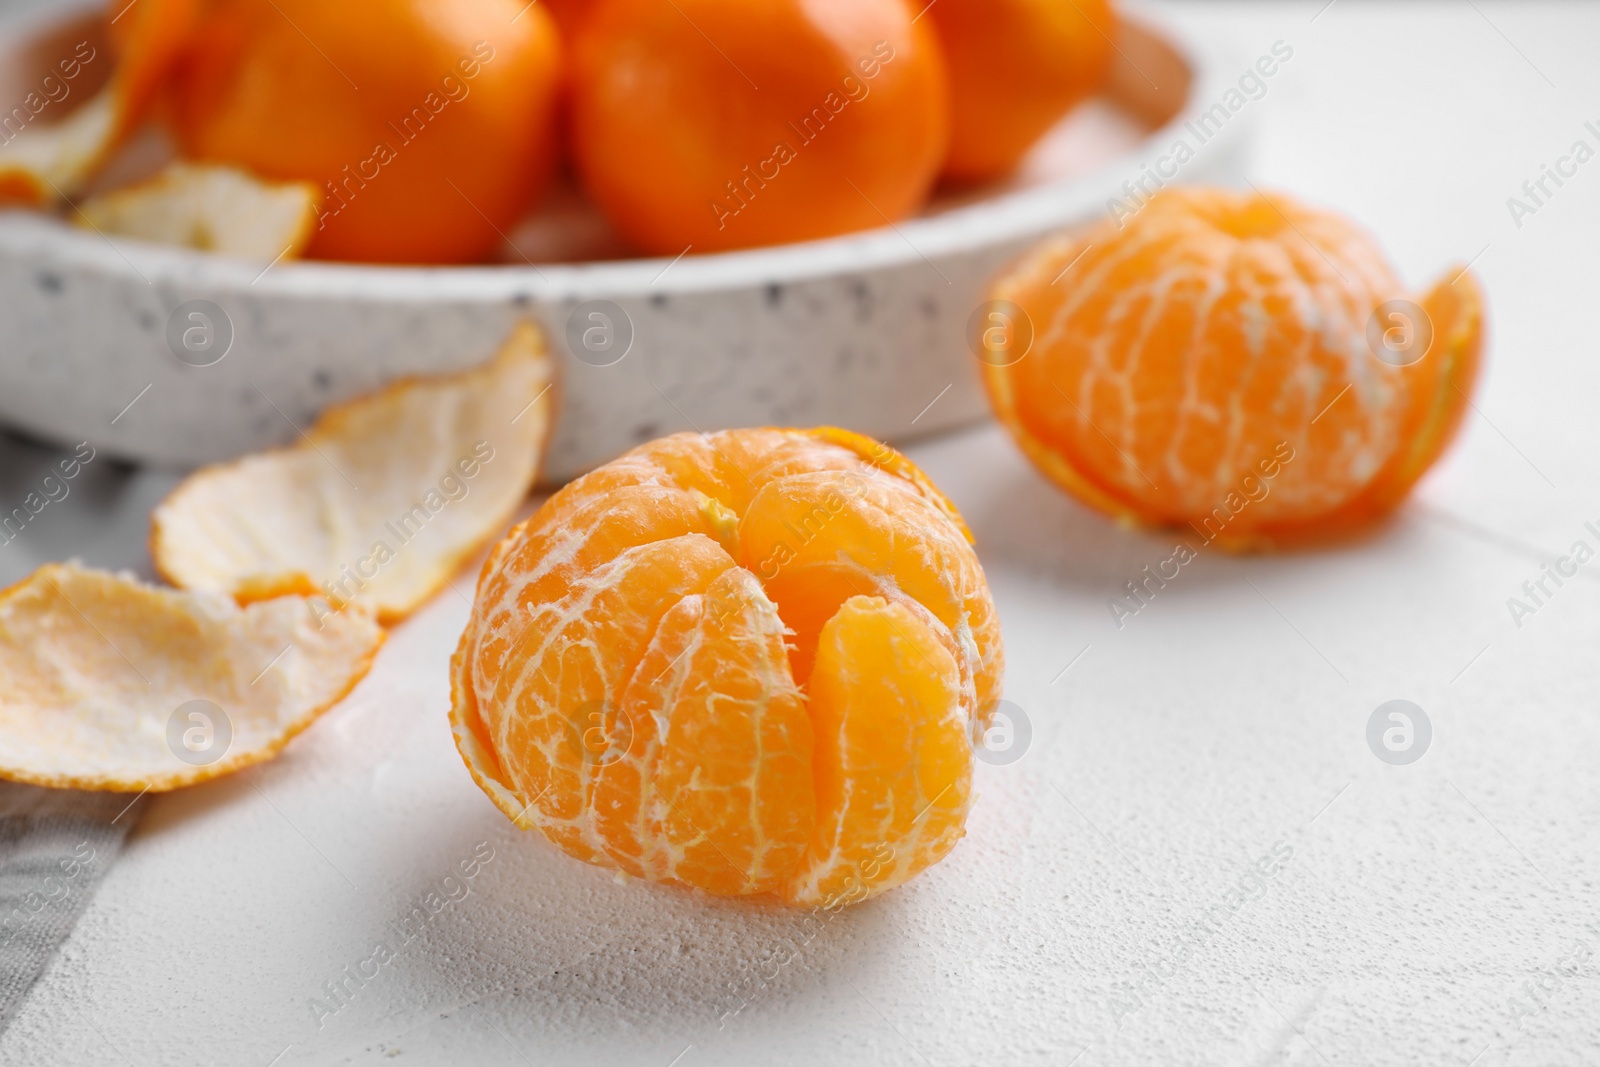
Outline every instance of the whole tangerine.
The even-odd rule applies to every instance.
[[[932,28],[915,20],[903,0],[770,0],[756,5],[734,0],[597,0],[574,41],[572,131],[577,166],[588,190],[627,239],[649,253],[674,255],[811,239],[886,224],[917,211],[937,176],[946,147],[948,120],[944,67]]]
[[[1176,187],[1160,191],[1132,214],[1047,240],[998,277],[973,324],[973,340],[995,412],[1036,466],[1075,497],[1121,520],[1154,525],[1190,524],[1207,542],[1242,547],[1325,537],[1357,529],[1395,508],[1451,441],[1467,408],[1480,365],[1484,314],[1482,293],[1465,268],[1413,301],[1370,235],[1336,213],[1304,206],[1284,196]]]
[[[216,0],[201,21],[176,80],[176,131],[186,156],[202,161],[235,164],[270,179],[314,181],[324,193],[323,213],[308,253],[319,258],[380,262],[451,263],[487,259],[542,191],[555,162],[554,113],[561,59],[557,30],[541,7],[503,0],[389,0],[352,5],[309,0]]]
[[[1040,136],[1103,83],[1111,66],[1116,21],[1110,0],[938,0],[925,9],[939,33],[950,77],[952,121],[950,147],[944,170],[948,177],[965,183],[992,180],[1011,172]]]
[[[473,611],[452,662],[452,728],[460,751],[476,782],[519,827],[535,828],[573,857],[650,880],[690,886],[718,895],[772,895],[796,905],[833,906],[884,892],[940,860],[960,839],[972,795],[973,741],[997,703],[1003,662],[998,619],[969,536],[954,508],[913,464],[886,446],[843,430],[756,429],[670,436],[643,446],[566,486],[495,548],[482,570]]]

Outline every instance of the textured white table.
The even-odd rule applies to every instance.
[[[1246,61],[1282,38],[1296,54],[1257,106],[1265,123],[1258,180],[1349,211],[1375,228],[1413,283],[1474,255],[1491,297],[1493,341],[1485,386],[1463,441],[1389,529],[1347,549],[1272,558],[1201,557],[1120,632],[1104,601],[1171,542],[1120,531],[1052,491],[992,428],[911,449],[972,521],[1003,617],[1009,657],[1008,694],[1033,720],[1033,744],[1020,763],[984,767],[968,837],[949,860],[904,890],[835,918],[777,972],[754,962],[799,936],[796,916],[615,881],[510,828],[469,780],[448,739],[445,665],[468,603],[450,590],[393,635],[369,680],[273,764],[153,802],[124,855],[0,1045],[4,1064],[366,1063],[883,1064],[1552,1065],[1600,1063],[1600,661],[1600,561],[1592,562],[1517,628],[1505,602],[1600,521],[1600,370],[1592,321],[1600,274],[1600,161],[1590,161],[1518,229],[1504,201],[1600,122],[1600,10],[1480,1],[1407,7],[1314,4],[1172,7],[1174,19],[1233,37]],[[0,578],[68,553],[107,565],[142,565],[143,515],[172,477],[91,467],[70,496],[0,553]],[[482,841],[494,858],[332,1017],[320,1017],[309,1002],[363,959]],[[1419,763],[1391,767],[1367,749],[1365,724],[1376,705],[1401,696],[1426,708],[1435,736]],[[31,489],[42,455],[11,446],[0,469],[4,501]],[[1273,850],[1285,860],[1255,889],[1248,873]]]

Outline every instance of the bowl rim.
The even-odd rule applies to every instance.
[[[1090,217],[1098,201],[1125,194],[1122,185],[1221,95],[1228,54],[1136,3],[1124,3],[1119,16],[1165,43],[1189,70],[1187,98],[1167,122],[1148,130],[1135,147],[1084,173],[877,228],[809,241],[692,256],[637,258],[588,262],[430,266],[345,263],[303,260],[261,265],[200,251],[86,232],[32,209],[0,209],[0,255],[31,258],[47,252],[51,269],[83,269],[152,285],[185,286],[201,281],[212,291],[370,301],[450,299],[499,303],[508,299],[567,300],[594,295],[641,298],[734,289],[926,264],[937,272],[935,260],[1038,235]],[[0,36],[31,32],[101,7],[95,0],[75,0],[57,7],[0,20]]]

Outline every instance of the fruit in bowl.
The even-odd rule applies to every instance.
[[[1107,77],[1113,53],[1114,18],[1109,0],[939,0],[924,9],[938,30],[951,82],[952,132],[944,174],[960,182],[978,182],[996,179],[1012,171],[1035,142],[1069,110],[1092,94]]]
[[[754,6],[733,0],[599,0],[578,31],[574,46],[572,130],[577,165],[587,187],[623,234],[645,251],[666,255],[788,242],[877,226],[911,214],[926,198],[943,162],[949,121],[945,70],[937,41],[928,25],[916,22],[904,0],[779,0]]]
[[[597,207],[629,252],[669,257],[805,241],[894,224],[927,208],[941,175],[965,183],[1002,181],[1052,125],[1106,81],[1115,26],[1106,0],[1010,0],[994,6],[954,0],[918,12],[907,0],[571,0],[526,5],[514,0],[378,0],[357,10],[306,0],[135,0],[106,17],[117,57],[112,91],[59,128],[42,123],[0,150],[0,196],[42,205],[74,201],[100,171],[119,171],[117,150],[152,115],[171,137],[181,170],[153,177],[146,152],[132,175],[161,198],[132,197],[80,219],[99,230],[276,260],[293,256],[375,263],[455,264],[493,261],[515,247],[511,235],[543,207],[554,219]],[[295,185],[315,189],[317,222],[308,239],[278,204]],[[553,176],[570,174],[580,188],[546,203]],[[214,218],[219,202],[246,219]]]
[[[563,374],[564,404],[597,416],[562,419],[550,450],[549,478],[561,481],[601,464],[643,440],[694,423],[705,426],[840,423],[888,439],[937,431],[984,417],[984,401],[960,331],[985,282],[1026,241],[1082,217],[1135,165],[1140,145],[1155,148],[1181,129],[1224,74],[1200,43],[1136,18],[1119,21],[1118,44],[1162,89],[1160,100],[1121,58],[1100,94],[1059,123],[1033,148],[1018,169],[992,186],[936,187],[902,219],[864,177],[839,184],[873,228],[819,240],[702,256],[698,245],[677,262],[640,263],[583,190],[571,159],[561,159],[568,130],[555,139],[550,193],[517,222],[496,224],[507,241],[466,200],[491,209],[455,171],[431,201],[466,213],[457,231],[434,237],[492,241],[482,261],[507,270],[387,270],[387,265],[303,265],[291,261],[332,255],[327,244],[393,177],[372,144],[359,138],[338,167],[342,204],[322,178],[270,179],[252,167],[146,155],[177,127],[184,111],[173,97],[196,74],[188,57],[166,82],[151,123],[85,188],[49,213],[8,212],[0,219],[0,276],[38,324],[8,350],[7,366],[52,360],[72,389],[19,374],[16,388],[0,398],[0,420],[71,444],[90,436],[127,458],[185,464],[228,459],[291,438],[290,423],[267,405],[263,392],[298,426],[338,402],[407,374],[458,371],[492,350],[513,322],[531,315],[549,335]],[[185,348],[158,328],[179,304],[206,299],[234,355],[192,374]],[[901,50],[863,71],[852,46],[857,100],[825,93],[808,107],[843,108],[800,157],[825,151],[850,117],[887,99],[888,80],[909,56]],[[39,29],[0,36],[0,50],[23,56],[37,44],[90,38],[109,73],[112,50],[103,44],[103,25],[115,13],[52,20]],[[305,70],[355,97],[375,90],[305,23],[317,47],[299,40]],[[550,106],[558,118],[571,107],[573,39],[606,0],[570,4],[558,37],[562,77]],[[485,64],[463,102],[439,93],[440,112],[391,166],[403,161],[480,100],[478,84],[506,57]],[[446,253],[398,246],[420,242],[408,215],[381,235],[389,256],[423,266]],[[611,356],[586,350],[593,309],[578,306],[598,299],[624,339]],[[1240,154],[1218,146],[1186,170],[1186,176],[1230,177]],[[781,194],[788,170],[762,189],[753,179],[757,205],[727,219],[729,228],[758,219],[759,197]],[[703,60],[739,77],[716,50],[696,36]],[[912,22],[915,33],[943,49],[929,15]],[[927,397],[903,387],[910,379],[940,380]],[[828,374],[815,374],[819,353],[837,354]],[[146,384],[153,384],[127,416],[111,422]],[[705,220],[716,224],[710,193],[699,203]],[[520,27],[545,6],[506,18]],[[330,58],[362,88],[353,95]],[[925,412],[938,388],[953,387]]]
[[[488,258],[540,194],[555,167],[554,109],[561,59],[555,27],[538,4],[522,12],[515,0],[470,0],[444,5],[426,0],[385,0],[356,7],[308,0],[218,0],[201,20],[171,87],[175,131],[185,157],[241,167],[267,179],[313,181],[324,198],[309,253],[319,258],[384,262],[468,262]]]

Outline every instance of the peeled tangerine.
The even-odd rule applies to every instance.
[[[368,615],[357,613],[320,621],[301,598],[289,597],[241,608],[222,596],[161,590],[128,577],[52,563],[0,594],[0,674],[7,682],[0,696],[0,777],[51,787],[138,792],[169,790],[231,772],[272,757],[294,736],[340,699],[365,675],[385,635]]]
[[[537,829],[573,857],[650,880],[692,886],[717,895],[773,895],[805,907],[852,902],[899,885],[944,856],[961,836],[971,798],[974,734],[998,699],[1003,658],[997,616],[966,528],[952,506],[911,463],[886,446],[841,430],[757,429],[671,436],[641,447],[566,486],[494,549],[483,570],[473,613],[452,663],[452,725],[459,749],[476,782],[518,826]]]
[[[1195,188],[1162,190],[1129,216],[1049,240],[1023,257],[994,283],[977,347],[996,414],[1041,471],[1079,499],[1119,519],[1152,524],[1189,524],[1205,541],[1242,548],[1345,533],[1392,511],[1448,445],[1460,424],[1479,370],[1484,301],[1475,278],[1464,268],[1412,302],[1370,236],[1337,214],[1304,206],[1284,197]]]
[[[526,322],[517,326],[497,356],[485,365],[459,374],[408,379],[326,411],[295,445],[200,470],[179,485],[153,514],[151,548],[158,572],[178,587],[227,593],[244,602],[292,592],[322,598],[336,610],[353,604],[387,622],[405,618],[508,523],[535,481],[552,422],[553,363],[538,330]]]

